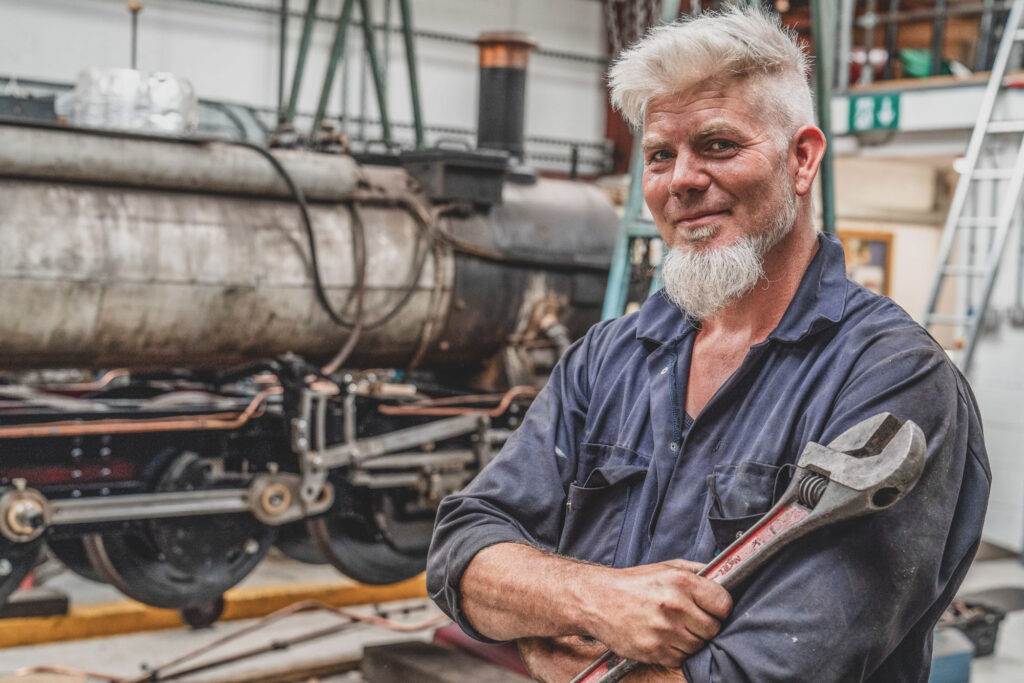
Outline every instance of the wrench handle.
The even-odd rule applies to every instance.
[[[802,521],[811,514],[811,509],[795,501],[779,507],[765,517],[706,565],[698,574],[719,583],[728,590],[734,587],[772,557],[783,545],[778,545],[768,551],[761,551],[785,530]]]
[[[795,501],[781,504],[767,514],[755,525],[704,567],[698,574],[718,583],[728,590],[734,588],[770,558],[785,542],[767,551],[761,551],[785,530],[799,523],[811,514],[811,509]],[[615,683],[642,665],[634,660],[618,659],[611,651],[607,651],[574,678],[570,683]]]

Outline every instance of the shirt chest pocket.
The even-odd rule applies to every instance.
[[[569,487],[562,530],[557,549],[558,554],[609,566],[613,565],[628,519],[631,500],[638,495],[649,467],[648,463],[635,453],[613,447],[584,444],[581,449],[581,476]]]
[[[739,465],[717,466],[708,478],[710,505],[708,513],[708,522],[714,539],[715,553],[720,552],[738,538],[766,513],[784,490],[793,469],[788,466],[782,467],[749,461]]]

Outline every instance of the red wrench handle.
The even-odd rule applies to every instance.
[[[733,579],[742,565],[749,563],[755,554],[786,529],[800,522],[810,515],[811,509],[795,501],[781,506],[771,514],[766,516],[701,570],[697,575],[707,577],[729,589],[739,582]],[[608,651],[573,679],[571,683],[616,683],[640,666],[640,662],[619,658]],[[774,553],[767,553],[758,558],[758,565]]]
[[[704,567],[698,574],[719,583],[728,589],[733,587],[733,583],[730,579],[741,565],[748,562],[757,552],[785,530],[800,522],[810,515],[811,509],[797,502],[792,502],[781,507],[771,515],[764,518]]]

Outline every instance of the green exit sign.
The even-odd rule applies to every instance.
[[[900,103],[900,97],[898,93],[851,96],[849,110],[849,131],[856,132],[875,130],[895,129],[899,126]]]

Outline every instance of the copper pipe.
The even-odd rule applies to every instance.
[[[96,391],[104,388],[112,382],[116,378],[130,375],[130,371],[126,368],[119,368],[108,371],[98,380],[94,382],[87,382],[66,384],[42,385],[43,390],[55,390],[81,392]]]
[[[205,645],[184,654],[135,679],[131,679],[132,683],[139,683],[176,677],[175,673],[168,673],[168,669],[179,667],[183,663],[261,629],[273,623],[298,613],[312,611],[325,611],[353,622],[362,622],[400,632],[412,632],[424,630],[448,620],[445,615],[438,615],[419,622],[408,624],[373,615],[365,615],[343,608],[336,607],[314,600],[304,600],[292,604],[263,617],[254,623],[219,638]]]
[[[13,673],[13,677],[27,677],[42,674],[54,674],[64,677],[69,677],[75,683],[85,683],[92,678],[114,683],[127,683],[131,679],[84,669],[59,665],[39,665],[18,668]]]
[[[226,430],[241,427],[253,417],[262,414],[262,408],[266,397],[284,391],[279,387],[270,387],[259,392],[241,413],[218,413],[194,416],[179,416],[147,420],[133,420],[117,419],[85,421],[64,421],[25,425],[0,427],[0,439],[9,438],[57,437],[64,436],[143,433],[179,431]]]
[[[390,406],[382,405],[377,408],[379,412],[386,415],[407,415],[440,417],[445,416],[455,416],[471,414],[493,417],[497,417],[505,413],[513,399],[522,396],[536,396],[537,390],[530,386],[515,386],[503,394],[499,403],[496,407],[489,410],[465,407],[448,407],[440,402],[472,402],[482,400],[485,396],[457,397],[437,399],[417,404],[398,406]]]

